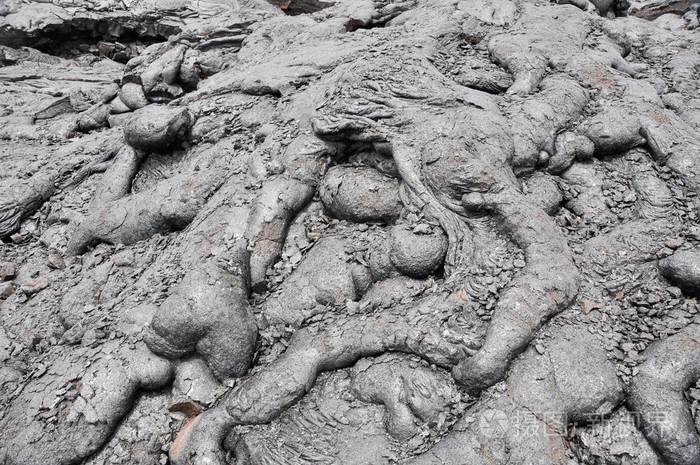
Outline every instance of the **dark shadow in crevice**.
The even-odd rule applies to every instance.
[[[345,27],[348,32],[352,32],[356,31],[360,29],[367,29],[380,28],[385,27],[388,22],[396,16],[390,16],[392,17],[385,18],[381,20],[371,20],[366,22],[356,19],[352,18],[345,23]]]
[[[629,10],[629,15],[652,21],[665,14],[674,14],[682,16],[691,9],[691,3],[696,3],[695,1],[691,2],[690,0],[672,0],[668,1],[660,1],[645,5],[639,8]]]
[[[333,5],[333,3],[325,2],[318,0],[266,0],[271,4],[279,8],[287,15],[293,16],[303,14],[314,13],[329,7]]]
[[[137,55],[146,47],[154,43],[165,42],[169,36],[181,32],[178,26],[163,24],[157,18],[127,16],[101,19],[89,18],[74,18],[63,23],[48,26],[38,33],[29,34],[23,31],[8,29],[0,30],[0,42],[15,48],[23,46],[31,47],[51,55],[68,58],[83,54],[92,54],[98,56],[104,56],[119,62],[125,63],[132,57]]]

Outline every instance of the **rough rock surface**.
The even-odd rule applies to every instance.
[[[0,376],[0,465],[68,464],[350,464],[700,465],[700,223],[700,41],[697,2],[602,0],[239,0],[0,1]]]

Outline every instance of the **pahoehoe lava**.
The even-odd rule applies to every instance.
[[[362,0],[42,1],[8,0],[0,4],[0,370],[0,464],[268,465],[273,464],[700,465],[700,88],[699,2],[668,0]]]

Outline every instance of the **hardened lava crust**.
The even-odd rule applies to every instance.
[[[697,1],[601,0],[1,0],[0,17],[0,465],[409,465],[700,465],[700,33]]]

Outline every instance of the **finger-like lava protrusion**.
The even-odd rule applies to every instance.
[[[151,152],[166,152],[183,141],[194,123],[194,116],[184,107],[176,107],[160,105],[150,105],[136,111],[125,126],[124,136],[127,144],[136,149]]]
[[[505,187],[499,194],[485,194],[469,195],[484,203],[480,207],[492,210],[499,228],[524,250],[527,265],[501,294],[488,329],[484,344],[475,355],[464,360],[454,369],[453,376],[473,393],[490,386],[503,378],[510,362],[517,355],[525,349],[543,323],[567,307],[578,293],[580,277],[565,238],[552,219],[513,188]],[[468,208],[479,206],[469,199]]]
[[[135,149],[128,145],[125,145],[119,150],[107,171],[106,171],[101,183],[90,201],[90,206],[96,208],[105,203],[118,200],[127,195],[131,192],[133,180],[137,173],[146,154],[145,152]]]
[[[156,234],[184,229],[200,211],[209,197],[223,182],[225,174],[222,170],[212,169],[202,173],[179,174],[159,183],[151,189],[127,196],[118,200],[97,206],[77,228],[68,246],[68,253],[74,255],[83,253],[90,247],[100,242],[130,244],[149,238]]]
[[[275,417],[304,394],[319,372],[345,367],[362,357],[378,355],[388,351],[398,351],[414,353],[442,366],[451,366],[464,355],[464,348],[443,339],[440,332],[441,322],[435,321],[432,326],[418,327],[413,325],[409,316],[401,319],[394,312],[377,315],[352,316],[327,325],[323,324],[302,328],[293,335],[287,351],[264,370],[245,381],[226,398],[227,411],[240,424],[264,423]],[[404,313],[416,314],[434,302],[435,298],[427,298],[417,304],[405,307]]]
[[[401,457],[403,451],[422,449],[431,443],[432,435],[426,435],[427,431],[446,431],[462,398],[449,373],[442,369],[430,366],[415,356],[393,353],[374,358],[361,359],[351,370],[338,370],[323,376],[303,399],[269,424],[234,428],[223,443],[224,449],[235,453],[236,463],[242,465],[331,463],[335,462],[349,465],[388,464],[393,460],[385,454],[388,449],[394,449],[393,456]]]
[[[253,290],[264,290],[265,278],[268,268],[278,260],[281,253],[290,223],[296,215],[312,198],[315,191],[314,187],[301,181],[283,175],[267,180],[253,204],[247,225],[246,236],[251,246],[251,282]]]
[[[230,417],[223,406],[217,406],[191,419],[183,428],[173,442],[169,451],[170,462],[174,465],[223,465],[227,463],[226,456],[221,446],[227,434],[235,424],[234,420]]]
[[[455,400],[458,391],[445,375],[425,367],[408,365],[402,359],[389,355],[376,360],[366,359],[360,360],[352,369],[352,389],[362,401],[384,404],[386,410],[384,421],[387,432],[398,440],[406,441],[419,432],[418,425],[422,422],[435,422],[439,414],[448,408]]]
[[[277,291],[268,298],[263,307],[263,312],[271,324],[283,323],[297,328],[307,319],[322,312],[329,305],[335,305],[358,300],[372,283],[369,268],[359,263],[348,262],[345,250],[352,243],[335,237],[324,237],[318,241],[306,255],[290,277],[285,280]]]
[[[376,170],[368,167],[357,167],[335,166],[328,170],[320,186],[319,193],[324,206],[336,217],[357,222],[380,221],[389,221],[398,217],[401,211],[402,206],[399,196],[398,180],[383,175]]]
[[[56,188],[55,184],[60,174],[55,170],[47,170],[49,171],[37,173],[29,179],[24,181],[14,182],[10,189],[6,190],[9,195],[3,197],[0,201],[0,238],[4,238],[10,235],[19,229],[21,220],[35,212],[54,192]]]
[[[672,255],[659,261],[659,269],[662,275],[685,292],[695,296],[700,295],[700,253],[689,250],[682,250],[676,252]]]
[[[397,351],[417,354],[429,361],[445,367],[451,367],[464,357],[468,341],[453,341],[446,338],[442,319],[437,315],[423,316],[422,312],[432,313],[441,308],[440,315],[456,303],[443,295],[428,297],[415,304],[400,307],[391,312],[375,315],[358,315],[309,326],[295,332],[286,351],[267,367],[244,381],[223,399],[223,403],[204,413],[196,423],[178,439],[179,454],[170,456],[175,464],[195,463],[202,464],[210,462],[195,456],[193,463],[188,459],[190,451],[205,451],[203,457],[222,457],[219,444],[223,435],[234,425],[267,423],[278,416],[310,389],[320,372],[350,366],[362,357],[375,356],[391,351]],[[220,459],[210,463],[224,463]]]
[[[631,408],[640,417],[640,426],[646,437],[667,463],[675,465],[695,465],[700,463],[700,436],[696,430],[694,420],[684,394],[700,377],[700,324],[695,323],[673,336],[655,343],[649,347],[645,353],[647,360],[641,365],[638,373],[633,380],[628,401]]]
[[[193,123],[193,118],[186,108],[160,107],[151,105],[136,112],[126,128],[124,137],[128,145],[120,150],[111,166],[104,175],[102,184],[91,201],[88,215],[77,227],[67,247],[67,252],[72,255],[81,254],[89,247],[101,242],[130,244],[157,234],[182,229],[193,220],[207,199],[222,184],[225,172],[210,166],[204,173],[179,174],[158,184],[151,189],[130,195],[133,181],[148,151],[166,151],[182,141]]]
[[[118,200],[129,194],[133,180],[145,155],[142,151],[138,151],[129,146],[122,146],[104,175],[101,183],[90,202],[90,210],[101,208],[105,205]],[[76,229],[67,247],[69,254],[78,254],[83,252],[97,241],[90,230],[95,227],[88,221],[83,221]]]
[[[229,271],[222,268],[227,265],[210,261],[189,272],[173,293],[163,303],[154,316],[146,340],[148,346],[154,353],[173,358],[179,358],[194,352],[202,356],[216,377],[220,380],[244,375],[250,367],[257,338],[257,327],[248,303],[249,287],[248,252],[241,246],[234,250]]]
[[[253,204],[246,228],[246,237],[251,248],[251,259],[250,264],[251,284],[253,291],[261,291],[265,289],[265,279],[268,268],[279,259],[290,224],[300,210],[310,202],[316,190],[320,175],[327,165],[329,155],[333,153],[333,148],[314,137],[302,135],[293,140],[286,148],[282,157],[282,165],[283,173],[269,178],[263,185]]]
[[[615,366],[608,360],[598,341],[584,328],[562,327],[543,337],[539,350],[532,347],[513,365],[509,375],[509,388],[504,395],[478,403],[454,426],[451,433],[428,451],[408,462],[413,465],[532,463],[532,457],[541,457],[540,463],[568,463],[567,456],[569,452],[565,439],[570,423],[583,423],[605,417],[624,400],[624,387],[616,375]]]
[[[168,384],[173,378],[172,363],[151,353],[141,342],[135,347],[118,348],[113,352],[94,361],[86,370],[86,374],[80,379],[75,381],[78,393],[76,398],[60,406],[60,413],[57,417],[57,424],[51,424],[46,429],[36,420],[32,423],[35,433],[28,436],[26,422],[26,411],[14,411],[19,408],[26,408],[26,404],[18,403],[8,411],[7,421],[3,426],[2,448],[7,454],[3,463],[14,465],[33,465],[39,463],[50,463],[60,465],[74,464],[96,452],[107,440],[117,427],[121,419],[130,411],[134,398],[139,391],[159,389]],[[30,389],[25,395],[36,395]]]

